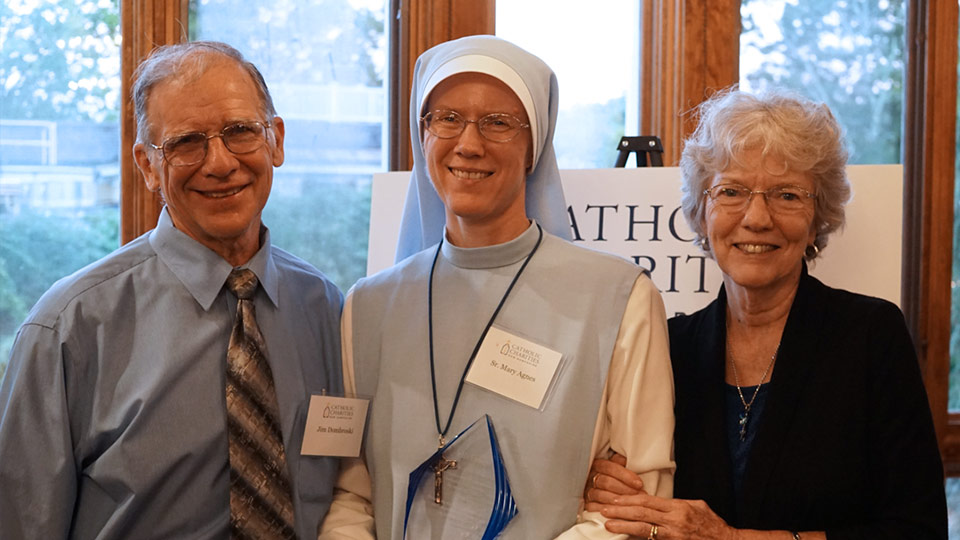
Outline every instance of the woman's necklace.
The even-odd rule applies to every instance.
[[[761,378],[760,382],[757,386],[749,402],[745,400],[739,381],[736,365],[728,343],[727,347],[727,351],[733,371],[735,381],[735,385],[741,402],[745,410],[739,416],[739,437],[741,441],[745,440],[748,421],[751,408],[767,375],[774,364],[777,357],[780,345],[779,344],[771,357],[770,361]]]

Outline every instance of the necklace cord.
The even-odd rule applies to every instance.
[[[436,427],[441,440],[448,432],[464,386],[466,376],[491,326],[504,305],[507,298],[530,261],[542,243],[543,231],[538,222],[537,226],[539,234],[536,244],[528,255],[506,290],[497,307],[488,321],[475,346],[461,376],[449,416],[444,427],[441,430],[435,370],[433,328],[433,307],[432,303],[433,281],[437,262],[443,243],[443,237],[438,245],[431,268],[428,285],[428,315],[429,349],[432,388]]]

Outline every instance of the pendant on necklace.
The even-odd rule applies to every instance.
[[[446,460],[441,452],[436,463],[434,464],[433,469],[435,477],[435,498],[434,502],[438,505],[442,505],[442,494],[443,472],[449,469],[457,469],[457,460]],[[439,449],[443,449],[445,442],[442,434],[439,438]]]
[[[749,417],[749,408],[746,408],[739,416],[739,436],[741,442],[745,440],[747,425]]]
[[[443,504],[442,499],[443,472],[449,469],[457,469],[457,460],[446,460],[441,453],[437,462],[433,468],[435,476],[435,502],[438,506]]]

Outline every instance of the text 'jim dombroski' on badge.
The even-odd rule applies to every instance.
[[[301,451],[303,455],[359,457],[369,400],[321,395],[312,395],[310,401]]]
[[[540,408],[548,388],[557,370],[562,357],[561,353],[512,334],[494,326],[488,332],[466,377],[467,381],[534,408]]]

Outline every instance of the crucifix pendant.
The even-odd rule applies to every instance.
[[[741,441],[745,440],[747,426],[749,415],[749,409],[745,409],[744,412],[739,415],[739,419],[738,423],[740,428],[739,431],[739,437]]]
[[[441,453],[441,455],[433,468],[435,476],[435,503],[442,506],[442,494],[443,472],[449,469],[457,469],[457,460],[446,460]]]

